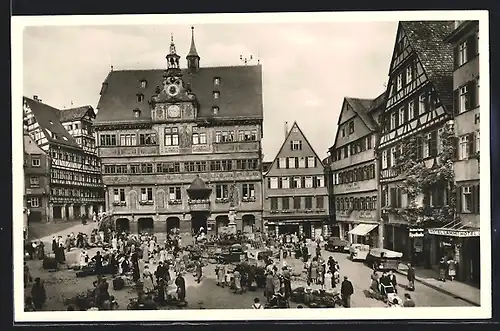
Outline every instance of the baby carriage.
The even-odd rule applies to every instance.
[[[395,301],[394,300],[394,299],[398,299],[394,286],[391,284],[392,285],[387,285],[381,284],[382,299],[387,303]]]

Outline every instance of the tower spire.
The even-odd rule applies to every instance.
[[[199,62],[200,58],[197,52],[197,50],[195,45],[194,34],[194,27],[191,27],[191,44],[189,52],[187,56],[186,57],[189,71],[192,72],[196,72],[199,68]]]

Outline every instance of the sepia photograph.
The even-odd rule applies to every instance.
[[[57,321],[207,320],[454,319],[491,317],[491,258],[489,158],[489,94],[488,15],[486,11],[393,12],[244,14],[12,17],[12,94],[14,228],[13,233],[15,321]],[[487,151],[480,164],[480,146]],[[480,130],[486,136],[480,144]],[[480,176],[486,177],[480,190]]]

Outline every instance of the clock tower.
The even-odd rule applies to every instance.
[[[189,119],[194,119],[197,117],[198,103],[195,95],[185,83],[183,78],[183,74],[179,64],[180,57],[176,52],[176,48],[173,39],[172,35],[169,52],[166,56],[167,68],[163,76],[162,87],[158,86],[151,100],[152,112],[152,119],[156,122],[168,122]]]

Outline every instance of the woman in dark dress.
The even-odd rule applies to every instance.
[[[175,283],[177,287],[177,294],[180,301],[183,302],[185,301],[186,293],[185,281],[181,274],[179,273],[175,281]]]
[[[166,295],[165,290],[165,282],[163,278],[159,278],[157,282],[158,286],[158,302],[160,306],[164,306],[165,304]]]
[[[133,253],[132,254],[132,259],[131,257],[133,276],[133,281],[135,282],[139,281],[140,277],[140,272],[139,268],[138,257],[136,252],[135,252]]]

